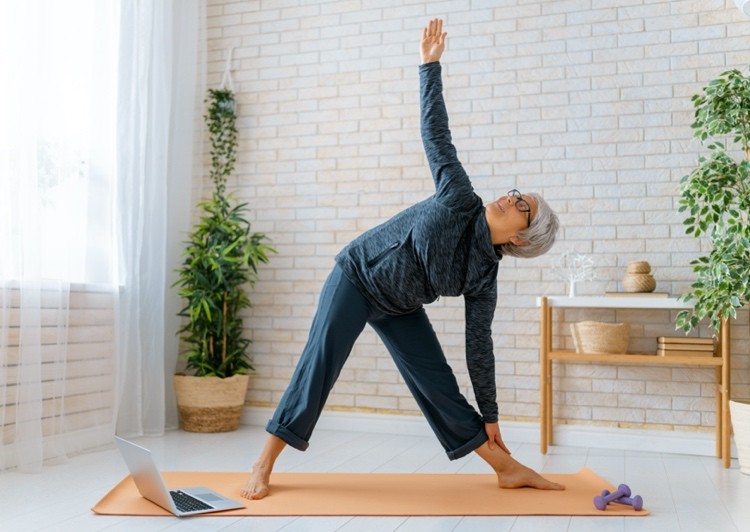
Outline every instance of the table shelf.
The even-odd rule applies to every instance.
[[[718,333],[717,356],[662,356],[652,353],[604,354],[579,353],[570,350],[553,349],[553,309],[623,309],[685,310],[691,308],[690,304],[675,298],[637,297],[574,297],[542,296],[536,301],[541,310],[540,331],[540,403],[541,453],[546,454],[549,445],[553,445],[553,376],[554,364],[577,363],[593,363],[614,365],[711,367],[715,369],[717,391],[716,398],[716,456],[723,460],[723,465],[728,468],[730,464],[730,428],[729,415],[730,375],[730,341],[731,337],[729,321],[724,320]]]
[[[660,366],[682,365],[689,366],[707,366],[720,367],[722,363],[722,358],[714,356],[661,356],[654,354],[637,353],[617,354],[578,353],[570,350],[556,350],[548,353],[549,359],[554,361],[599,363],[621,365],[636,365],[645,366],[649,365]]]

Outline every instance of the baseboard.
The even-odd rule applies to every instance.
[[[715,456],[715,433],[635,429],[572,425],[557,425],[554,433],[556,445],[578,447],[590,447],[615,450],[655,452],[704,456]],[[431,435],[432,431],[424,418],[420,416],[381,414],[361,412],[324,411],[317,425],[317,429],[416,435]],[[539,444],[540,438],[539,423],[504,421],[501,425],[504,441],[511,442]],[[264,426],[273,413],[273,408],[251,406],[244,409],[241,420],[244,425]],[[732,445],[732,457],[737,455]]]

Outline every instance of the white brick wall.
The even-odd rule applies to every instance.
[[[567,287],[552,274],[555,262],[564,251],[585,252],[595,257],[599,281],[579,284],[579,294],[597,294],[617,288],[628,260],[647,260],[654,266],[658,290],[679,293],[691,283],[690,261],[702,249],[699,242],[683,234],[681,217],[676,211],[679,178],[690,171],[701,150],[691,137],[692,105],[689,97],[726,68],[745,68],[750,61],[747,43],[750,26],[730,0],[506,1],[399,1],[209,0],[209,82],[219,82],[228,47],[235,47],[234,79],[239,99],[241,152],[235,184],[253,209],[254,230],[269,233],[280,253],[262,272],[251,299],[256,303],[247,323],[257,370],[248,395],[250,403],[277,403],[303,346],[321,284],[331,268],[334,254],[350,239],[433,191],[418,132],[418,41],[422,27],[431,16],[444,17],[449,37],[444,62],[445,92],[456,146],[479,194],[488,201],[514,187],[541,192],[559,213],[564,228],[552,253],[533,261],[502,260],[495,328],[499,408],[505,419],[538,418],[538,312],[533,303],[538,294],[564,294]],[[706,430],[714,423],[712,370],[568,365],[557,370],[556,413],[574,423]],[[365,330],[329,400],[329,407],[411,413],[416,408],[387,353],[371,330]],[[463,360],[463,300],[445,297],[428,309],[464,392],[473,399]],[[569,312],[557,332],[567,336],[568,322],[583,319],[627,320],[633,324],[632,348],[655,348],[655,335],[672,333],[670,313]],[[733,328],[733,395],[750,398],[748,314],[743,312]]]
[[[66,302],[56,290],[41,293],[41,366],[41,435],[47,437],[64,431],[71,432],[90,430],[113,418],[114,347],[114,295],[109,289],[93,286],[73,285]],[[3,338],[5,355],[3,390],[3,425],[0,434],[0,454],[7,452],[8,460],[14,460],[16,453],[2,448],[15,442],[17,401],[22,400],[17,387],[24,375],[19,361],[22,351],[20,347],[21,299],[18,291],[10,291],[6,317],[8,325],[7,336]],[[67,306],[67,344],[60,344],[59,319]],[[61,416],[65,417],[64,428],[60,428]],[[16,464],[7,461],[3,465],[8,468]]]

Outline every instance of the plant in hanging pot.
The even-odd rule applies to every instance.
[[[247,351],[251,341],[243,335],[242,311],[253,305],[245,290],[256,282],[258,264],[268,262],[270,254],[276,251],[266,243],[268,239],[263,233],[251,232],[251,224],[246,218],[248,207],[226,192],[226,183],[235,166],[237,143],[235,101],[233,91],[226,89],[209,89],[207,98],[208,108],[204,118],[211,141],[211,163],[210,176],[214,186],[211,198],[199,203],[200,221],[195,224],[183,254],[184,259],[175,284],[186,304],[179,314],[186,321],[178,332],[187,349],[183,356],[192,375],[175,375],[174,380],[182,425],[185,430],[197,432],[218,432],[234,430],[238,427],[249,379],[248,372],[253,370]]]
[[[685,299],[695,301],[692,310],[680,312],[676,325],[687,332],[695,328],[702,319],[707,319],[715,332],[723,320],[736,319],[736,314],[750,299],[750,78],[734,68],[723,73],[692,98],[695,109],[694,135],[708,147],[709,155],[700,157],[698,167],[682,179],[679,211],[688,214],[684,222],[688,234],[705,238],[710,242],[710,253],[691,262],[697,277]],[[750,475],[750,404],[746,401],[731,400],[730,405],[731,417],[742,471]]]

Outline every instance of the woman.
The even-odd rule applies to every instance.
[[[304,451],[330,391],[359,334],[368,323],[384,341],[406,383],[450,459],[458,459],[474,451],[496,471],[500,488],[530,487],[545,489],[564,489],[511,458],[499,432],[491,326],[496,304],[498,263],[503,254],[524,257],[539,256],[552,246],[558,227],[557,217],[539,195],[512,191],[485,206],[476,195],[452,145],[442,91],[440,58],[444,50],[446,34],[442,32],[442,21],[435,19],[423,30],[421,45],[420,87],[422,140],[436,187],[435,194],[357,238],[336,256],[336,266],[324,285],[308,340],[290,384],[266,429],[270,434],[241,496],[257,500],[268,495],[270,477],[275,460],[287,444]],[[465,296],[467,366],[481,416],[462,395],[423,307],[441,296]]]

